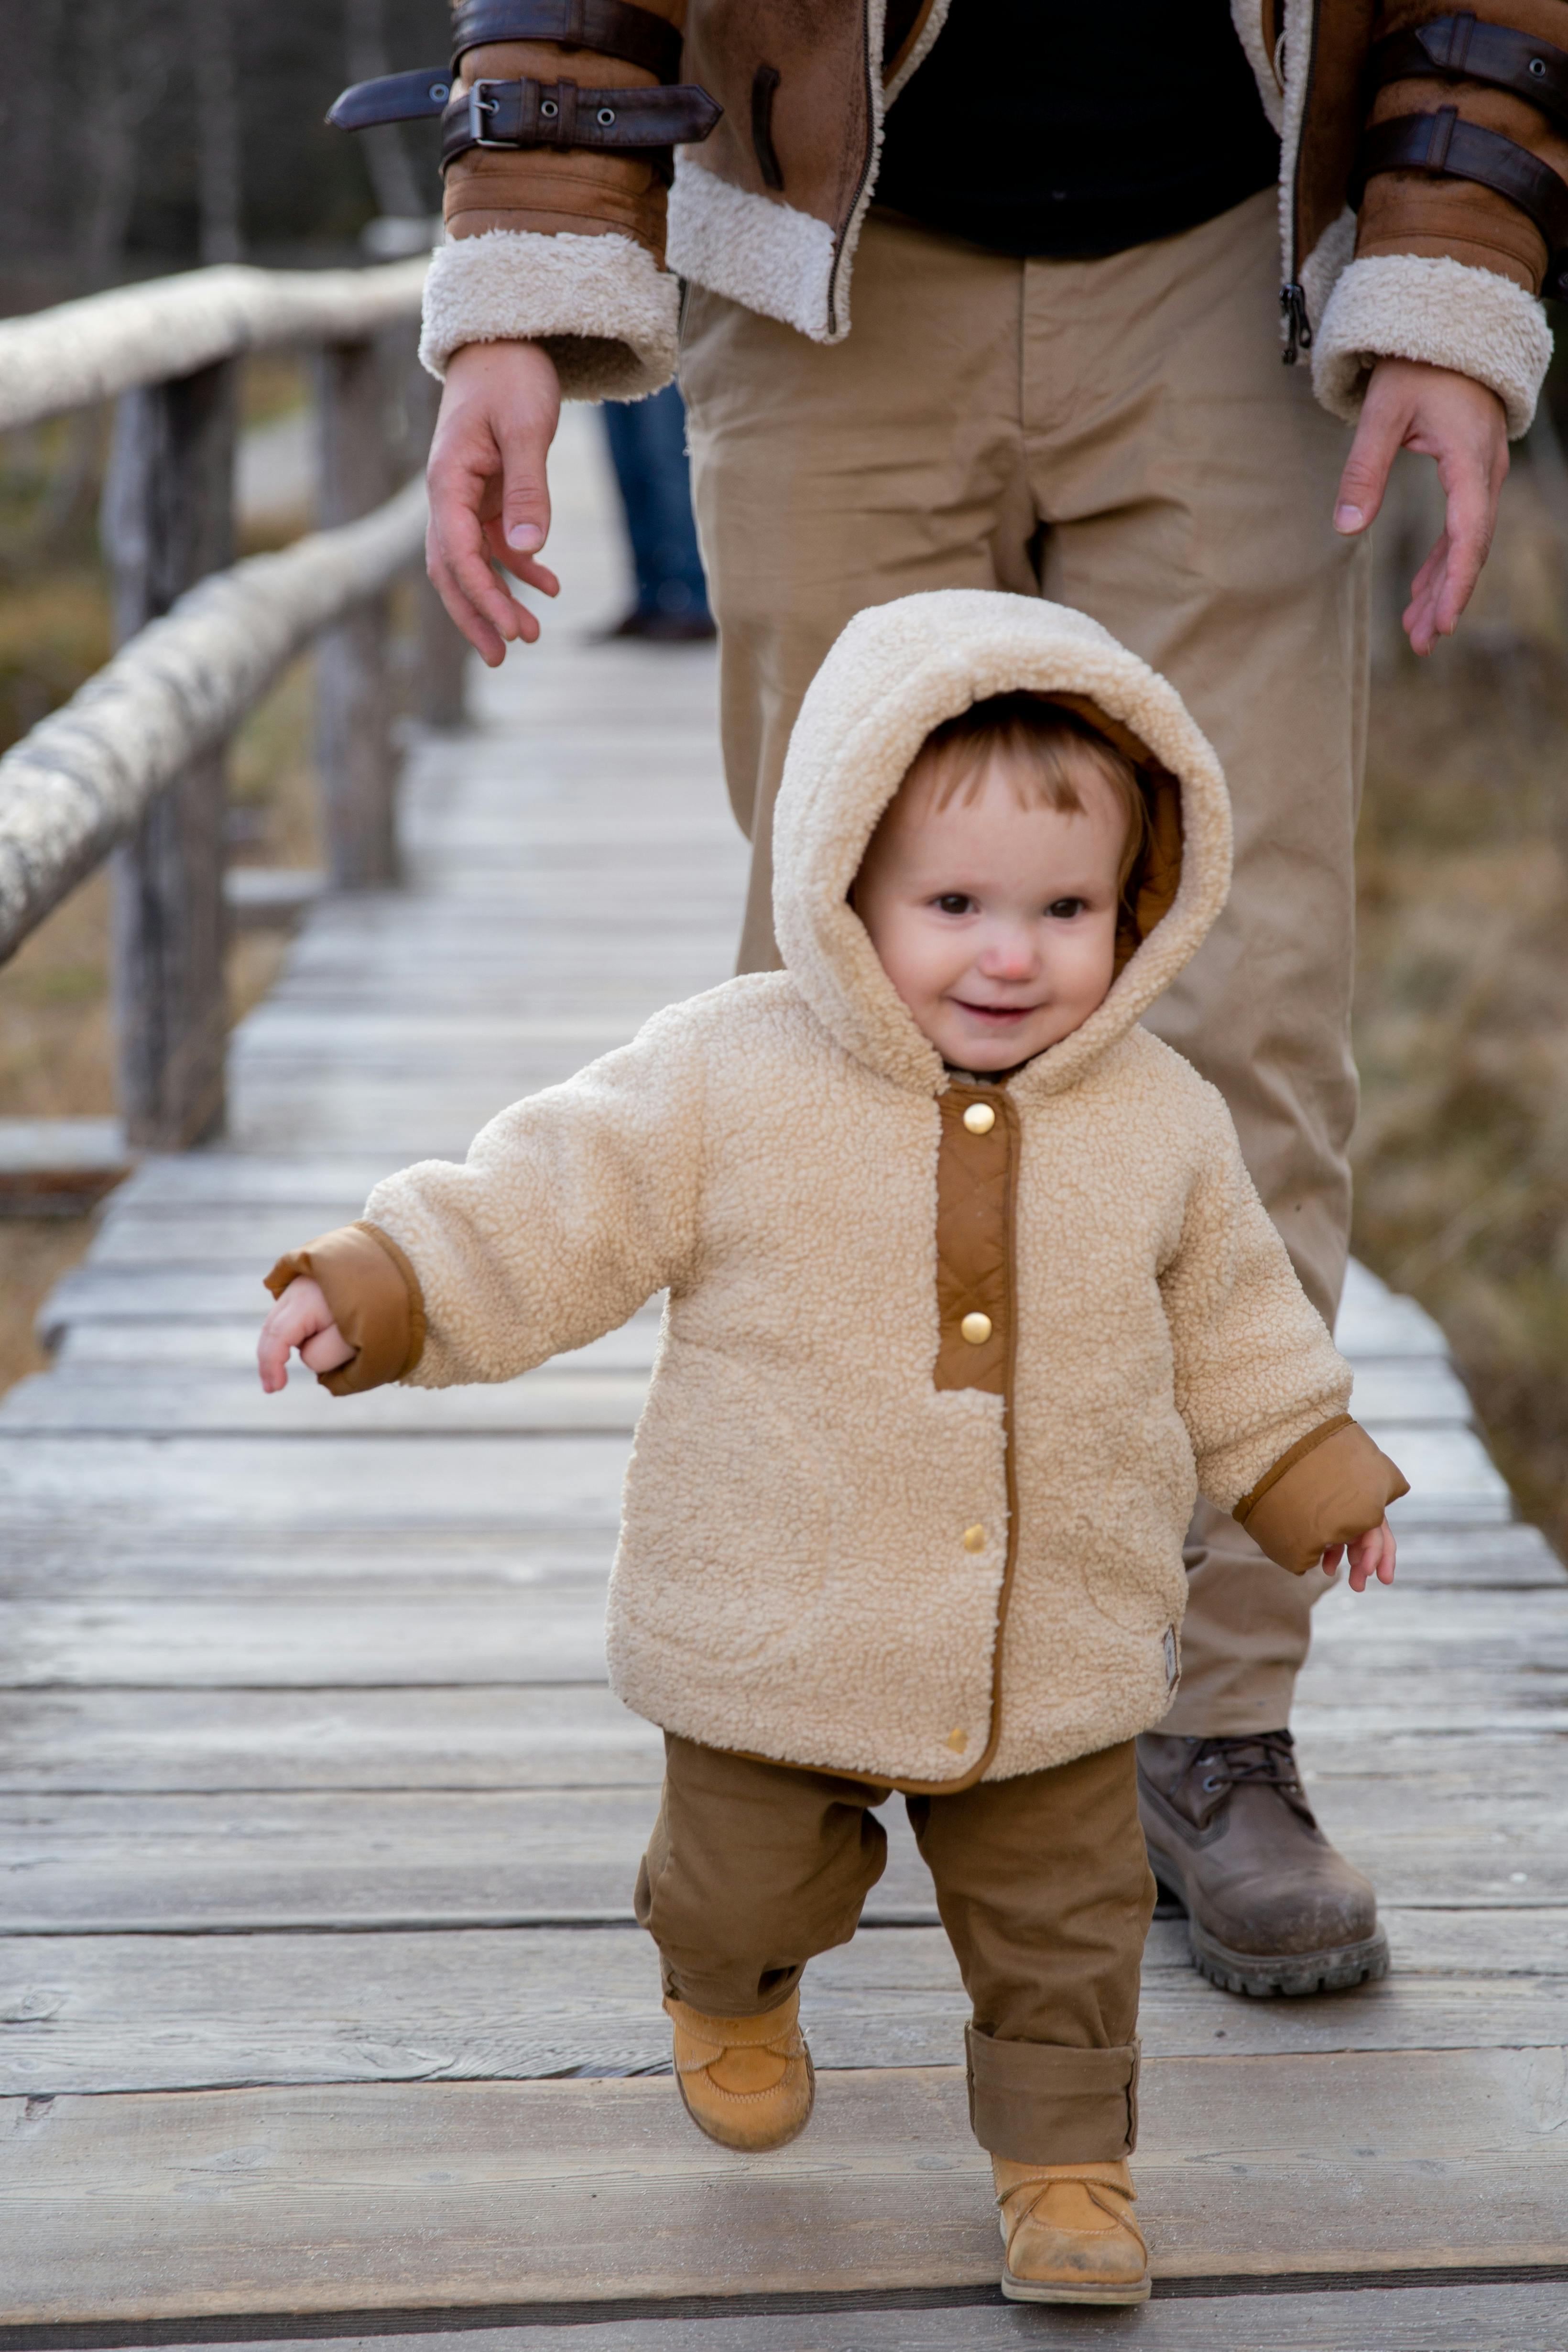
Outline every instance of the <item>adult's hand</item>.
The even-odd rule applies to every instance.
[[[1415,653],[1426,656],[1438,637],[1451,635],[1476,586],[1494,535],[1500,490],[1509,469],[1505,410],[1492,391],[1461,373],[1415,362],[1384,358],[1373,370],[1356,432],[1341,482],[1334,515],[1335,529],[1351,536],[1369,527],[1381,507],[1394,457],[1402,446],[1434,457],[1447,501],[1446,526],[1415,577],[1403,623]]]
[[[429,520],[426,551],[429,574],[451,619],[489,667],[499,666],[513,638],[532,644],[540,635],[539,620],[508,592],[491,567],[497,565],[550,597],[559,593],[559,580],[536,559],[547,538],[551,518],[545,459],[559,422],[561,394],[555,364],[542,346],[523,341],[464,345],[450,359],[428,462]]]

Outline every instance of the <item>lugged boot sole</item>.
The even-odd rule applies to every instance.
[[[1005,2299],[1021,2302],[1065,2304],[1128,2305],[1147,2302],[1152,2290],[1150,2277],[1131,2284],[1069,2284],[1066,2283],[1038,2283],[1018,2279],[1005,2267],[1001,2278],[1001,2291]]]
[[[1253,1998],[1295,1998],[1350,1989],[1386,1975],[1391,1963],[1385,1932],[1379,1927],[1371,1937],[1308,1953],[1272,1955],[1246,1954],[1225,1946],[1194,1921],[1183,1897],[1161,1870],[1161,1860],[1151,1854],[1158,1895],[1157,1915],[1184,1917],[1194,1968],[1219,1989]]]

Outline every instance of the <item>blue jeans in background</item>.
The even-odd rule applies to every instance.
[[[601,409],[623,504],[635,571],[637,603],[617,634],[710,635],[712,627],[692,514],[685,437],[685,412],[679,390],[673,383],[651,398],[631,403],[605,402]]]

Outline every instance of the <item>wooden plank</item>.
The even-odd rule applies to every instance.
[[[0,1790],[34,1794],[267,1790],[302,1789],[439,1789],[658,1784],[663,1769],[662,1737],[601,1686],[537,1683],[508,1688],[479,1685],[454,1688],[209,1689],[60,1689],[8,1692],[0,1718]]]
[[[0,1521],[0,1591],[12,1599],[110,1592],[125,1601],[139,1594],[163,1600],[200,1592],[253,1597],[258,1591],[308,1591],[318,1598],[395,1597],[400,1591],[491,1591],[593,1579],[603,1588],[616,1545],[616,1525],[457,1528],[448,1527],[319,1528],[304,1546],[289,1528],[259,1529],[245,1524],[189,1525],[169,1520],[131,1525],[110,1515],[77,1518],[59,1512],[30,1521]]]
[[[233,1791],[214,1794],[8,1796],[0,1808],[0,1858],[12,1877],[10,1927],[30,1932],[450,1924],[523,1925],[555,1919],[624,1918],[656,1801],[651,1771],[640,1786]],[[1313,1791],[1323,1827],[1391,1905],[1447,1910],[1554,1908],[1568,1903],[1568,1872],[1560,1793],[1534,1799],[1461,1788],[1434,1793],[1417,1780]],[[889,1869],[869,1899],[867,1916],[930,1922],[935,1916],[930,1880],[895,1808],[889,1808]]]
[[[433,1933],[5,1937],[0,1940],[0,2095],[219,2088],[256,2083],[511,2080],[666,2072],[670,2053],[652,1943],[627,1928],[467,1929]],[[1563,1967],[1566,1913],[1557,1915],[1556,1971],[1543,1976],[1456,1976],[1405,1968],[1376,1985],[1321,1999],[1242,2002],[1218,1991],[1193,1970],[1178,1925],[1156,1921],[1145,1956],[1140,2030],[1146,2057],[1285,2056],[1352,2051],[1558,2047],[1568,2042],[1568,1967]],[[850,1944],[811,1963],[801,2012],[818,2069],[961,2063],[968,2006],[946,1937],[939,1927],[867,1928]],[[1396,1942],[1419,1955],[1422,1915],[1394,1915]]]
[[[491,1595],[401,1597],[395,1602],[321,1601],[295,1587],[272,1601],[96,1601],[58,1604],[0,1602],[0,1688],[99,1686],[267,1688],[598,1683],[604,1681],[604,1591],[596,1579],[569,1589],[561,1585]]]
[[[799,2312],[760,2311],[742,2303],[708,2307],[704,2314],[661,2318],[644,2309],[606,2322],[574,2314],[566,2325],[486,2326],[487,2352],[817,2352],[852,2344],[855,2352],[1001,2352],[1025,2345],[1080,2347],[1092,2336],[1135,2337],[1141,2352],[1563,2352],[1563,2284],[1558,2280],[1456,2282],[1442,2286],[1384,2284],[1347,2290],[1296,2292],[1260,2302],[1260,2289],[1212,2295],[1166,2292],[1141,2310],[1093,2319],[1080,2310],[1008,2304],[981,2289],[962,2304],[938,2298],[934,2308],[900,2298],[893,2309],[878,2308],[879,2297],[844,2296],[838,2310],[827,2297]],[[464,2331],[440,2332],[399,2329],[399,2352],[472,2352]],[[307,2352],[308,2339],[273,2340],[274,2352]]]
[[[17,1383],[0,1404],[0,1429],[8,1433],[58,1432],[106,1434],[333,1435],[353,1432],[486,1435],[616,1432],[630,1437],[647,1398],[647,1380],[639,1373],[591,1373],[568,1370],[542,1370],[513,1382],[442,1390],[388,1388],[362,1396],[333,1398],[295,1360],[287,1391],[270,1398],[262,1393],[254,1368],[255,1328],[249,1334],[250,1367],[229,1378],[205,1368],[170,1374],[151,1370],[132,1381],[121,1365],[82,1377],[74,1365]]]
[[[602,1679],[603,1590],[595,1577],[504,1592],[451,1596],[434,1587],[425,1594],[319,1600],[291,1585],[279,1595],[198,1599],[0,1602],[0,1685],[217,1683],[237,1686],[408,1682],[437,1684]],[[1501,1779],[1517,1793],[1540,1783],[1540,1745],[1504,1749],[1483,1767],[1470,1742],[1453,1741],[1446,1748],[1428,1742],[1418,1763],[1396,1751],[1373,1755],[1315,1748],[1304,1756],[1310,1785],[1348,1769],[1357,1782],[1472,1788],[1478,1802],[1489,1803]],[[1525,1604],[1538,1596],[1462,1596],[1444,1592],[1443,1601],[1517,1598],[1521,1637],[1534,1640],[1553,1683],[1568,1680],[1568,1595],[1543,1624]],[[1481,1621],[1474,1635],[1477,1650],[1501,1638]],[[1554,1758],[1547,1785],[1561,1787],[1561,1765]],[[1414,1664],[1425,1664],[1424,1645],[1411,1644]]]
[[[616,1527],[628,1449],[624,1436],[550,1436],[531,1440],[428,1437],[412,1444],[403,1435],[258,1439],[9,1436],[0,1423],[0,1477],[5,1495],[5,1519],[16,1530],[63,1512],[121,1514],[144,1525],[173,1518],[267,1529],[316,1529],[325,1525],[477,1527],[503,1531],[534,1526]]]
[[[0,2316],[11,2324],[204,2314],[457,2306],[638,2296],[993,2284],[998,2262],[987,2164],[968,2136],[961,2069],[826,2073],[811,2131],[760,2165],[727,2155],[693,2133],[668,2081],[321,2086],[5,2103],[0,2158],[25,2217],[0,2286]],[[1154,2059],[1144,2071],[1139,2179],[1158,2273],[1168,2278],[1451,2269],[1568,2262],[1568,2097],[1561,2053],[1502,2050],[1269,2059]]]
[[[15,1933],[202,1931],[259,1927],[498,1926],[628,1918],[637,1869],[658,1802],[651,1777],[640,1785],[576,1790],[284,1792],[161,1796],[7,1797],[0,1806],[0,1867],[8,1876],[7,1927]],[[934,1919],[930,1879],[906,1832],[894,1840],[889,1871],[868,1903],[868,1916]]]

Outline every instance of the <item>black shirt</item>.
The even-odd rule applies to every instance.
[[[889,112],[875,200],[930,227],[1007,255],[1070,257],[1103,256],[1198,226],[1277,180],[1279,149],[1224,0],[954,0],[936,45]]]

